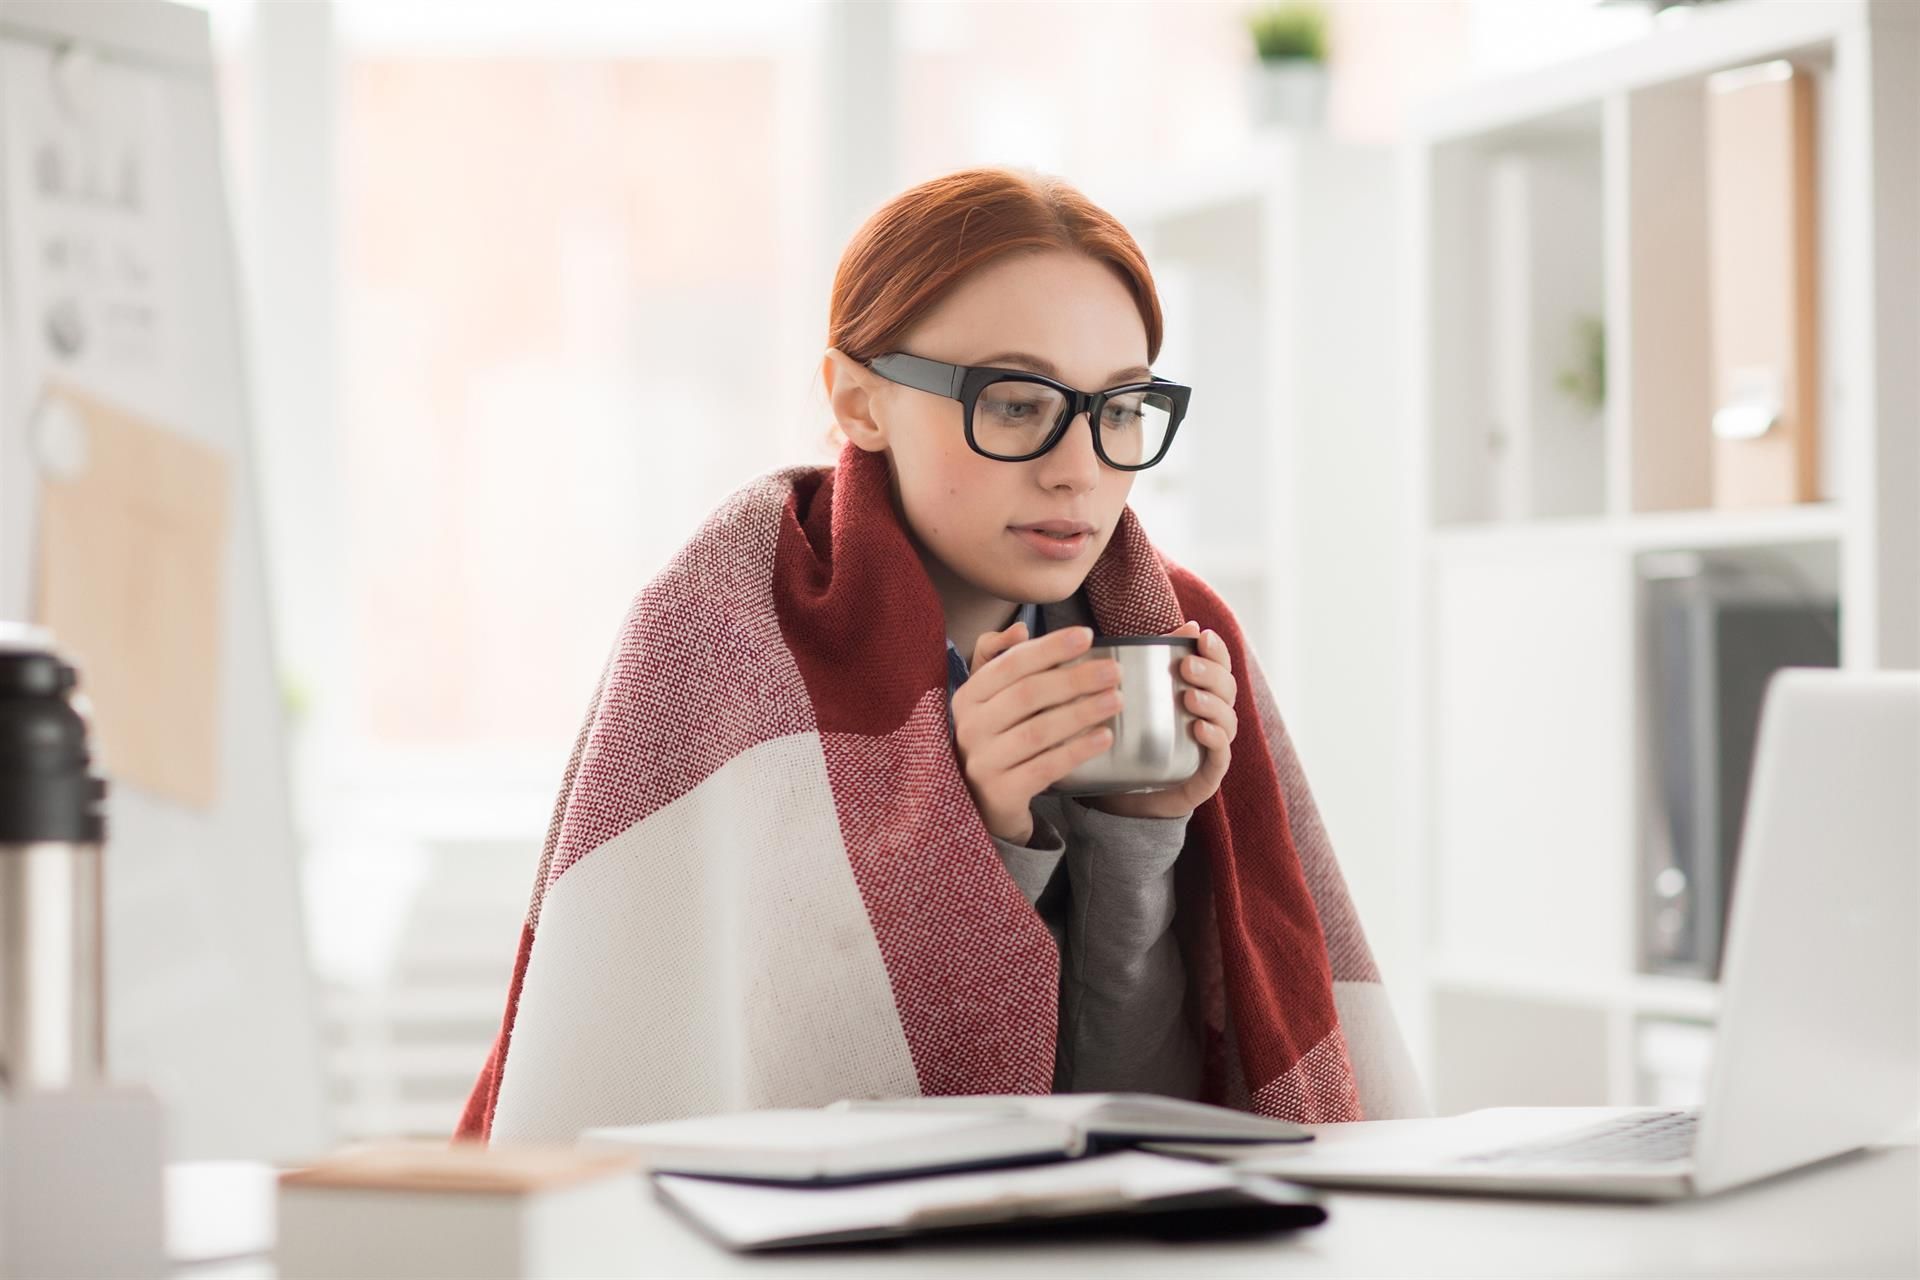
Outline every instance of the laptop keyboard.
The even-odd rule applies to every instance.
[[[1680,1110],[1623,1117],[1580,1130],[1461,1157],[1464,1164],[1638,1164],[1668,1162],[1685,1158],[1691,1151],[1697,1126],[1698,1111]]]

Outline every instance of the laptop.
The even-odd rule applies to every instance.
[[[1314,1143],[1251,1151],[1234,1166],[1314,1185],[1647,1200],[1705,1195],[1849,1152],[1912,1128],[1920,1112],[1920,817],[1920,672],[1853,672],[1788,668],[1768,683],[1730,910],[1720,1019],[1706,1092],[1699,1109],[1572,1107],[1492,1108],[1444,1118],[1316,1125]]]

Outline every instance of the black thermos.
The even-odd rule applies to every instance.
[[[105,833],[106,782],[92,769],[86,718],[74,699],[79,674],[55,652],[45,631],[0,625],[0,1087],[9,1093],[95,1084],[103,1080],[105,1051],[102,851]]]

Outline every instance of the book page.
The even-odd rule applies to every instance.
[[[823,1152],[872,1144],[929,1140],[979,1125],[978,1116],[840,1111],[817,1109],[770,1109],[758,1111],[696,1117],[650,1124],[589,1129],[581,1136],[596,1143],[621,1144],[650,1149],[737,1151]]]
[[[1015,1113],[912,1112],[896,1110],[827,1110],[772,1109],[638,1125],[591,1128],[581,1134],[583,1144],[632,1150],[652,1169],[735,1177],[801,1180],[856,1177],[1076,1153],[1076,1134],[1069,1124]]]
[[[1043,1118],[1064,1123],[1083,1133],[1102,1134],[1146,1133],[1165,1138],[1256,1138],[1271,1141],[1305,1140],[1307,1132],[1292,1123],[1246,1112],[1152,1094],[1107,1092],[1040,1095],[981,1095],[879,1100],[845,1100],[833,1106],[857,1112],[881,1111],[989,1113]]]

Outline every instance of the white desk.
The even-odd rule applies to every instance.
[[[1102,1278],[1188,1274],[1273,1277],[1334,1275],[1555,1276],[1770,1276],[1847,1277],[1920,1275],[1920,1159],[1911,1143],[1875,1148],[1702,1201],[1640,1206],[1381,1193],[1327,1193],[1328,1222],[1290,1235],[1184,1245],[1115,1238],[1093,1241],[943,1242],[784,1255],[734,1256],[704,1241],[661,1205],[647,1203],[636,1237],[633,1276],[971,1277],[981,1274],[1097,1275]],[[179,1280],[271,1280],[271,1261],[254,1258],[180,1268]]]

